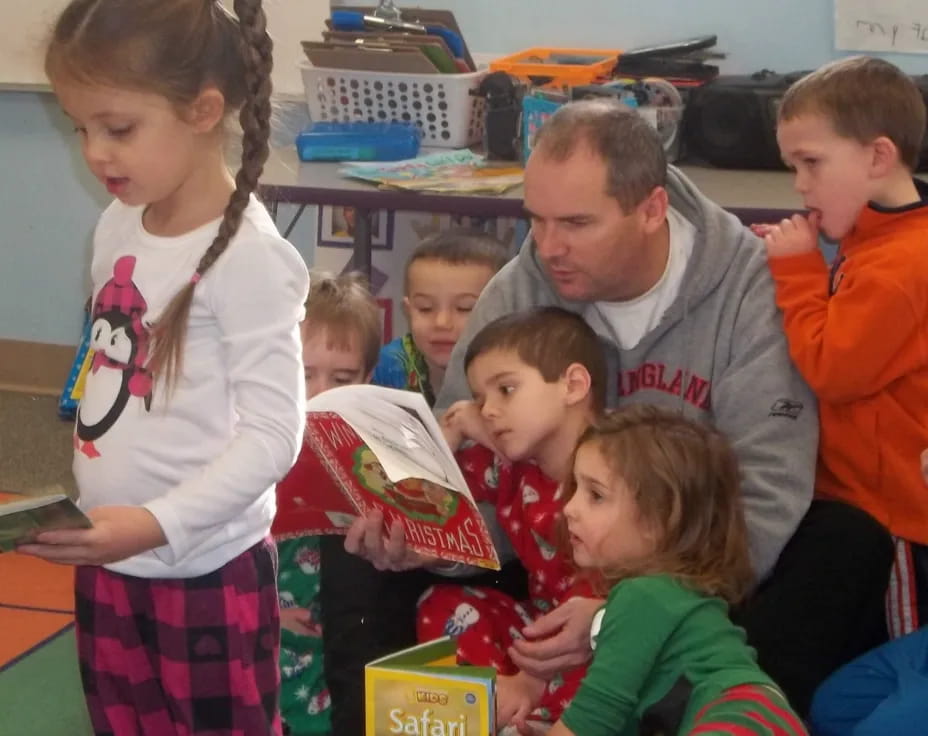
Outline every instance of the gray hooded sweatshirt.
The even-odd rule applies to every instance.
[[[744,503],[753,567],[760,581],[769,575],[779,555],[811,503],[818,439],[818,415],[814,396],[790,360],[762,243],[733,216],[702,195],[677,168],[669,166],[667,186],[671,206],[696,227],[695,243],[685,271],[679,295],[656,326],[632,349],[623,349],[606,337],[610,379],[607,385],[607,404],[612,408],[636,401],[670,408],[714,425],[730,439],[741,465]],[[452,356],[436,405],[439,409],[471,396],[463,369],[464,354],[473,336],[487,323],[500,316],[531,307],[554,304],[587,315],[590,303],[562,300],[549,282],[530,237],[517,255],[487,285]]]

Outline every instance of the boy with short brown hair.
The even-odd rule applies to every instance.
[[[442,383],[451,352],[462,332],[480,293],[493,276],[508,260],[507,248],[495,238],[478,231],[457,228],[435,233],[423,239],[410,256],[405,269],[403,307],[409,322],[409,333],[383,346],[371,383],[383,386],[420,391],[431,406]]]
[[[832,62],[802,79],[788,90],[779,109],[777,137],[783,158],[796,172],[795,186],[809,212],[761,229],[793,360],[820,400],[821,433],[816,490],[821,496],[858,506],[886,526],[896,539],[897,557],[888,599],[890,631],[895,637],[928,622],[928,504],[920,469],[920,452],[928,443],[928,425],[924,422],[928,395],[928,263],[925,234],[928,230],[928,185],[912,177],[925,131],[926,108],[915,83],[892,64],[876,58],[858,57]],[[830,270],[818,248],[818,234],[841,243]]]
[[[557,527],[562,504],[557,491],[570,472],[574,444],[603,409],[608,375],[603,344],[580,315],[552,306],[512,313],[485,325],[470,344],[463,362],[474,399],[453,404],[442,418],[442,429],[450,446],[458,450],[456,456],[475,500],[493,505],[497,521],[528,573],[528,595],[518,598],[490,587],[449,583],[435,585],[419,600],[417,634],[423,642],[446,634],[456,637],[458,661],[495,667],[499,673],[497,711],[499,728],[512,720],[516,684],[523,679],[508,650],[527,624],[573,597],[594,598],[587,583],[575,579],[571,560],[559,551]],[[585,674],[585,666],[566,668],[549,682],[532,718],[547,723],[556,721]],[[471,443],[458,449],[465,439],[494,445],[502,457],[486,446]]]

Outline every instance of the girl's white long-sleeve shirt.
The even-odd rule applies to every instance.
[[[299,327],[310,280],[301,255],[280,235],[264,207],[252,197],[236,236],[196,286],[184,347],[182,373],[170,395],[162,382],[153,382],[146,368],[151,328],[169,301],[189,280],[217,232],[219,219],[178,237],[158,237],[147,232],[142,225],[143,208],[114,203],[102,214],[95,233],[91,274],[94,288],[91,348],[95,351],[76,420],[74,469],[83,509],[114,505],[144,506],[158,519],[168,541],[166,545],[107,566],[117,572],[147,578],[197,577],[220,567],[266,536],[276,509],[274,487],[296,460],[304,422],[304,385]]]

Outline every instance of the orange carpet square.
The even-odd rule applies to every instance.
[[[0,606],[6,605],[19,606],[65,612],[73,611],[74,605],[73,579],[74,567],[54,564],[34,557],[14,553],[0,554]],[[6,631],[1,626],[0,631]]]
[[[0,630],[3,634],[0,638],[0,670],[12,660],[26,653],[73,623],[73,616],[69,614],[51,613],[0,607]]]

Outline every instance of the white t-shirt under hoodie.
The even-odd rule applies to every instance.
[[[274,488],[296,459],[303,427],[304,384],[299,332],[309,281],[306,266],[294,248],[280,236],[265,208],[252,196],[236,236],[196,286],[184,347],[182,373],[169,397],[162,381],[154,384],[145,368],[151,327],[172,297],[188,282],[218,229],[219,219],[178,237],[155,237],[142,227],[143,207],[129,207],[115,200],[104,212],[96,228],[91,272],[94,290],[91,347],[95,352],[76,420],[74,470],[84,510],[105,505],[144,506],[157,518],[168,540],[167,545],[106,566],[113,571],[146,578],[195,577],[217,569],[266,536],[276,508]]]
[[[668,208],[669,240],[668,258],[663,274],[656,284],[644,294],[632,300],[617,302],[595,302],[586,309],[584,317],[597,333],[626,350],[634,348],[644,336],[657,327],[669,307],[674,303],[680,291],[686,267],[694,246],[696,232],[694,226],[672,208]]]

